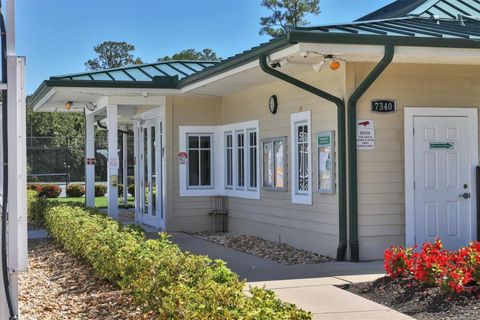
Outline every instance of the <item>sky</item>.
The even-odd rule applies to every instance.
[[[133,55],[140,57],[145,62],[155,62],[157,58],[190,48],[196,49],[211,48],[221,57],[226,58],[269,40],[268,36],[259,36],[259,18],[270,13],[260,5],[261,0],[73,0],[16,0],[16,43],[17,55],[27,56],[27,94],[32,94],[40,84],[51,76],[85,71],[85,61],[95,57],[93,49],[95,45],[108,40],[129,42],[137,47]],[[320,16],[308,16],[311,25],[319,25],[350,22],[389,3],[394,0],[320,0],[321,12]]]

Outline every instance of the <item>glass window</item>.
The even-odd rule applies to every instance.
[[[286,147],[286,137],[267,138],[263,140],[263,187],[267,189],[280,190],[287,190],[287,179],[286,175],[287,171],[286,164],[287,160]]]
[[[232,133],[226,133],[225,136],[226,156],[226,179],[225,183],[227,188],[232,188],[233,186],[233,137]]]
[[[248,132],[249,146],[248,150],[249,156],[249,188],[252,189],[256,189],[257,187],[257,132],[254,130],[249,130]]]
[[[245,186],[245,136],[243,131],[241,132],[237,132],[236,137],[237,160],[237,187],[242,188]]]
[[[189,187],[211,187],[213,179],[212,176],[212,136],[207,134],[200,135],[190,134],[187,136],[188,154],[189,158],[188,167],[188,183]]]
[[[301,122],[296,124],[296,148],[295,152],[296,156],[296,179],[295,183],[296,193],[302,194],[306,194],[309,190],[309,158],[309,141],[308,122]]]

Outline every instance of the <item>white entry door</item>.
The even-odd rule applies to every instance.
[[[146,121],[139,128],[138,140],[139,154],[140,206],[141,222],[156,228],[164,228],[163,195],[163,181],[162,176],[163,172],[162,145],[162,122],[157,119],[151,119]]]
[[[472,240],[472,223],[474,222],[475,204],[472,200],[475,190],[473,173],[476,164],[471,163],[473,149],[472,144],[472,134],[477,134],[472,131],[471,117],[463,116],[413,116],[413,155],[414,235],[414,243],[420,246],[425,242],[432,241],[437,237],[441,239],[447,249],[457,249],[468,244]]]

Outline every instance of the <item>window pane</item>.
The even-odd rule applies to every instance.
[[[143,212],[144,214],[148,214],[149,187],[148,170],[149,166],[148,159],[148,132],[147,128],[143,128],[143,157],[144,165],[143,180],[144,178],[143,184],[144,192],[145,190],[144,199]]]
[[[200,147],[203,148],[210,148],[211,141],[211,137],[209,136],[204,136],[200,138]]]
[[[263,145],[263,186],[266,187],[273,187],[273,161],[272,142],[265,142]]]
[[[257,151],[256,142],[257,138],[256,137],[257,135],[255,131],[251,131],[253,132],[249,132],[249,187],[252,188],[256,188],[257,186]]]
[[[210,186],[211,184],[211,151],[209,150],[201,150],[201,157],[200,161],[201,169],[200,171],[201,175],[201,181],[200,185],[203,186]]]
[[[237,136],[237,186],[242,187],[246,186],[245,185],[245,177],[244,168],[245,161],[244,140],[244,134],[242,133],[238,133]]]
[[[274,142],[275,158],[275,187],[278,188],[284,188],[285,186],[285,177],[284,175],[285,171],[284,165],[285,167],[284,160],[284,142],[281,140]]]
[[[156,201],[157,192],[156,183],[156,133],[155,126],[151,126],[151,159],[152,175],[151,180],[152,178],[152,216],[156,216],[156,208],[157,210]]]
[[[189,167],[189,186],[198,186],[199,184],[199,151],[197,150],[189,150],[189,163],[188,161]]]
[[[297,124],[297,148],[296,152],[297,162],[297,182],[296,191],[303,193],[309,190],[309,169],[308,165],[309,143],[308,124]]]
[[[233,186],[233,138],[232,134],[226,134],[226,186],[230,187]]]
[[[188,137],[189,145],[188,143],[190,149],[191,148],[198,148],[199,146],[199,137],[197,136],[190,136]]]

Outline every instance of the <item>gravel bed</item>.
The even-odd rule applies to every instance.
[[[397,279],[393,280],[388,277],[384,277],[372,282],[366,283],[344,285],[339,287],[391,308],[419,320],[467,320],[480,319],[480,288],[471,287],[471,292],[459,294],[451,294],[442,293],[439,287],[427,287],[423,285],[417,285],[412,280],[406,279]]]
[[[106,319],[110,320],[117,319],[155,319],[154,313],[145,314],[134,304],[129,296],[122,293],[118,287],[96,277],[91,266],[64,252],[61,247],[50,240],[39,240],[29,241],[29,272],[19,275],[20,293],[19,300],[22,319],[28,320],[39,319]]]
[[[315,264],[333,261],[332,258],[324,256],[305,250],[297,249],[286,244],[266,240],[258,237],[228,233],[198,232],[200,233],[193,233],[193,235],[203,239],[209,241],[240,251],[244,252],[273,261],[289,265],[300,264]]]

